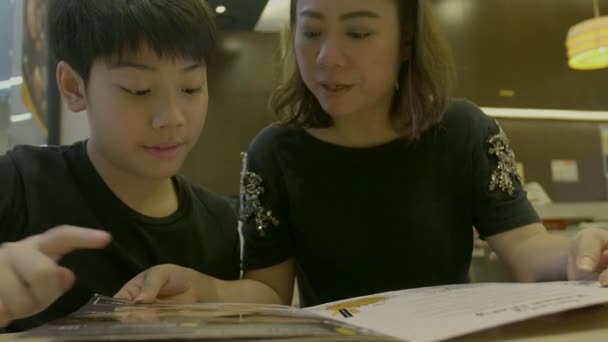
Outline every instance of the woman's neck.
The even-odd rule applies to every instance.
[[[317,128],[309,129],[308,132],[315,137],[320,140],[334,144],[349,147],[371,147],[381,145],[396,139],[400,136],[395,130],[387,117],[369,116],[366,118],[351,118],[334,120],[334,124],[330,127],[326,128]]]

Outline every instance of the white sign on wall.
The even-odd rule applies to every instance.
[[[579,175],[578,164],[576,160],[551,160],[551,166],[552,178],[553,182],[566,182],[568,183],[579,182]]]

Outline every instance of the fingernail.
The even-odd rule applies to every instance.
[[[137,303],[138,302],[144,301],[145,299],[145,298],[144,294],[141,294],[137,296],[134,301]]]
[[[581,258],[580,258],[577,264],[577,265],[580,270],[587,271],[593,271],[595,264],[593,260],[591,258],[587,257],[583,257]]]
[[[96,230],[92,232],[92,233],[95,238],[106,238],[112,236],[107,232],[99,230]]]

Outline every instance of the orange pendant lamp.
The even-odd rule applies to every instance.
[[[566,44],[569,59],[568,63],[571,68],[577,70],[595,70],[604,68],[608,68],[608,16],[600,16],[598,0],[593,0],[595,18],[586,20],[573,26],[568,32]]]

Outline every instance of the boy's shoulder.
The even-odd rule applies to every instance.
[[[73,177],[73,173],[66,153],[75,148],[74,146],[61,146],[53,147],[20,145],[12,148],[4,155],[0,156],[0,212],[0,223],[4,229],[0,235],[0,241],[11,241],[42,232],[52,226],[52,220],[59,217],[60,208],[74,208],[83,202],[76,197],[77,189]]]
[[[66,149],[73,148],[73,146],[50,146],[42,145],[44,146],[28,145],[16,145],[7,151],[6,155],[11,157],[14,161],[30,160],[35,161],[41,158],[45,159],[54,158],[61,155]]]
[[[74,150],[80,148],[79,144],[67,146],[42,146],[18,145],[7,151],[5,155],[1,157],[2,161],[0,164],[4,168],[10,164],[23,178],[27,179],[31,177],[38,177],[44,175],[51,176],[55,171],[64,172],[67,167],[66,158],[66,153]]]

